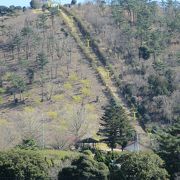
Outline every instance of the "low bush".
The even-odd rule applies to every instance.
[[[108,167],[104,164],[105,163],[95,161],[92,157],[86,156],[82,156],[78,159],[73,161],[70,167],[66,167],[61,170],[63,171],[60,171],[58,179],[61,180],[70,180],[74,179],[79,180],[87,180],[89,179],[94,180],[92,179],[106,180],[108,179],[109,171]]]
[[[25,180],[39,179],[37,180],[45,179],[48,175],[48,165],[43,156],[41,156],[38,152],[29,150],[21,150],[17,149],[15,150],[5,151],[0,153],[0,177],[5,178],[17,179],[22,180],[27,179]]]

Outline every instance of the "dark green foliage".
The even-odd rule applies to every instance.
[[[42,2],[41,4],[39,0],[31,0],[30,5],[32,9],[37,9],[41,8],[42,4]]]
[[[82,152],[86,155],[91,156],[92,154],[93,153],[89,150],[85,150]]]
[[[173,71],[169,70],[167,72],[166,70],[165,77],[164,76],[156,75],[151,75],[148,77],[149,89],[152,95],[156,96],[161,95],[168,95],[172,93],[176,88],[174,81],[175,75]]]
[[[49,8],[48,4],[43,4],[42,7],[42,11],[48,10]]]
[[[178,120],[176,123],[168,128],[164,129],[162,133],[159,134],[158,143],[159,143],[159,147],[156,151],[165,162],[166,168],[171,176],[172,180],[174,178],[176,173],[180,172],[180,134],[180,124]]]
[[[0,154],[0,176],[1,178],[5,177],[11,177],[12,180],[18,179],[21,180],[32,180],[36,179],[41,180],[45,179],[47,177],[48,167],[47,163],[41,155],[34,151],[26,150],[21,150],[17,149],[19,150],[14,150],[2,152]]]
[[[77,2],[77,0],[72,0],[71,3],[71,5],[75,5]]]
[[[8,7],[4,6],[0,6],[0,15],[2,16],[9,12],[9,11]]]
[[[144,122],[148,122],[151,121],[151,118],[149,114],[147,113],[143,115],[143,120]]]
[[[12,11],[16,10],[15,9],[15,7],[16,6],[13,5],[9,6],[9,9]]]
[[[15,10],[22,10],[22,7],[20,6],[15,6]]]
[[[165,22],[166,22],[169,33],[172,34],[175,32],[180,32],[180,6],[179,1],[173,0],[167,0],[166,3],[163,4],[166,9],[166,13]]]
[[[165,65],[163,61],[159,60],[155,60],[157,61],[153,62],[153,67],[156,71],[157,72],[162,75],[163,75],[165,69]]]
[[[141,152],[137,153],[125,153],[120,156],[118,160],[114,163],[116,168],[114,168],[114,175],[113,180],[119,179],[132,180],[167,180],[168,178],[168,174],[166,170],[164,168],[164,164],[161,158],[157,155],[151,152]]]
[[[133,86],[132,84],[126,84],[123,88],[123,94],[125,95],[126,94],[131,97],[132,96],[132,92]]]
[[[26,87],[26,84],[23,78],[19,76],[15,75],[12,75],[10,79],[11,79],[11,82],[13,86],[14,90],[15,91],[19,91],[20,93],[24,91]]]
[[[143,58],[144,60],[148,60],[150,57],[150,52],[147,47],[143,46],[141,47],[139,47],[139,58]]]
[[[109,168],[111,172],[111,168],[113,168],[112,166],[116,159],[117,160],[119,157],[120,153],[116,152],[104,152],[100,150],[96,150],[95,152],[94,159],[99,162],[104,162]]]
[[[73,161],[70,167],[63,168],[61,172],[60,171],[58,180],[70,180],[74,179],[79,180],[89,180],[89,179],[93,180],[97,179],[102,180],[107,180],[108,178],[109,172],[108,168],[104,163],[95,161],[95,160],[90,157],[86,156],[82,156],[78,159]]]
[[[24,27],[21,31],[22,36],[28,36],[33,32],[31,27],[27,26],[28,27]]]
[[[24,5],[23,10],[24,13],[27,9]]]
[[[11,6],[9,7],[11,8],[9,8],[5,6],[0,6],[0,16],[9,15],[11,15],[13,13],[16,8],[17,7]]]
[[[105,153],[104,153],[100,150],[97,149],[95,152],[94,159],[99,162],[104,162],[105,164]]]
[[[49,9],[51,16],[53,16],[57,15],[59,11],[58,8],[59,7],[52,7]]]
[[[122,106],[118,106],[114,104],[110,105],[105,108],[105,112],[102,118],[101,117],[102,122],[101,124],[101,128],[98,133],[104,137],[103,141],[107,143],[109,147],[113,150],[116,146],[117,144],[121,145],[123,151],[124,148],[131,139],[132,139],[133,133],[132,127],[130,125],[127,114],[126,113]]]
[[[137,107],[137,111],[142,115],[146,113],[146,109],[144,105],[143,104],[139,104]]]
[[[17,148],[28,150],[37,150],[38,148],[36,141],[33,139],[24,139],[22,142],[22,144],[18,145]]]
[[[52,26],[54,29],[54,18],[57,14],[58,16],[59,11],[58,7],[53,7],[49,8],[49,9],[51,20]]]
[[[41,70],[43,70],[45,65],[48,63],[48,60],[45,54],[43,53],[45,52],[42,52],[38,54],[36,59],[37,61],[38,68]]]
[[[29,84],[32,84],[32,82],[34,79],[34,69],[30,68],[28,68],[26,74],[29,80]]]
[[[148,77],[149,89],[152,95],[158,96],[159,95],[168,95],[169,93],[169,89],[168,91],[169,84],[167,80],[163,77],[158,75],[151,75]]]
[[[165,76],[169,84],[168,88],[171,93],[175,90],[176,90],[175,80],[175,76],[176,76],[174,71],[173,71],[169,69],[170,70],[168,70],[165,72]]]

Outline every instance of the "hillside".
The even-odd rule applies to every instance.
[[[179,162],[180,128],[180,82],[180,3],[176,1],[170,1],[162,2],[138,0],[123,0],[103,1],[99,0],[82,3],[72,0],[71,4],[62,5],[58,2],[35,0],[31,0],[30,4],[31,8],[22,7],[13,5],[9,7],[0,5],[0,178],[18,179],[73,179],[77,180],[96,179],[104,180],[129,179],[149,180],[154,179],[170,179],[175,180],[179,178],[180,166]]]
[[[54,137],[65,136],[67,139],[66,132],[73,131],[67,138],[71,140],[88,137],[95,137],[98,130],[98,122],[103,112],[102,107],[104,107],[108,100],[112,99],[125,108],[127,113],[136,132],[145,144],[150,143],[150,139],[145,140],[147,136],[145,130],[150,132],[156,129],[156,124],[160,125],[167,125],[177,119],[179,112],[179,58],[179,52],[178,29],[169,34],[168,39],[163,40],[163,34],[167,30],[162,28],[161,32],[157,30],[159,25],[157,21],[153,21],[149,22],[149,26],[155,26],[148,31],[150,37],[160,32],[162,36],[154,45],[143,35],[140,42],[139,37],[133,37],[138,33],[138,29],[142,25],[133,25],[127,35],[128,22],[123,21],[123,26],[118,27],[115,19],[118,15],[115,8],[111,8],[100,3],[101,4],[85,4],[81,6],[76,6],[70,9],[61,9],[61,13],[55,8],[50,11],[28,10],[22,13],[18,12],[12,16],[2,16],[1,37],[1,121],[2,129],[6,129],[11,132],[9,136],[17,136],[16,141],[29,135],[33,138],[37,139],[39,143],[44,144],[46,140],[47,147],[56,142],[50,142]],[[166,17],[161,10],[154,6],[155,12],[160,18]],[[140,57],[140,47],[149,53],[147,58]],[[93,132],[84,132],[84,127],[88,127],[88,129],[93,129]],[[160,47],[160,43],[164,43],[162,49],[152,49]],[[75,126],[71,116],[75,116],[76,125]],[[131,33],[132,39],[132,43],[128,37]],[[11,139],[11,137],[6,137],[2,130],[2,136]],[[97,17],[90,16],[92,13]],[[129,19],[126,13],[125,18]],[[2,140],[2,144],[7,140]],[[37,117],[35,121],[33,117]]]
[[[135,108],[136,115],[140,122],[150,131],[158,126],[170,124],[179,117],[179,83],[180,79],[179,56],[180,47],[179,42],[179,12],[173,13],[178,6],[172,4],[156,5],[155,3],[149,4],[149,10],[151,14],[147,14],[146,19],[138,20],[137,17],[141,18],[143,6],[139,7],[139,11],[135,9],[138,4],[130,5],[130,9],[134,14],[134,20],[128,21],[131,18],[129,14],[121,14],[125,5],[119,3],[119,12],[118,10],[118,6],[112,5],[112,8],[107,7],[100,3],[98,5],[88,4],[74,8],[72,11],[81,19],[82,23],[88,30],[93,40],[97,42],[99,48],[106,58],[110,67],[114,73],[116,79],[119,83],[119,93],[124,97],[131,108]],[[146,24],[143,26],[144,20]]]
[[[63,23],[62,19],[58,16],[53,17],[48,13],[43,14],[36,11],[28,11],[15,17],[7,17],[3,24],[3,30],[1,36],[1,84],[1,112],[0,116],[1,122],[1,148],[18,143],[23,138],[29,137],[37,139],[40,144],[45,143],[47,147],[51,145],[57,147],[65,142],[64,146],[68,146],[68,141],[70,142],[77,138],[89,136],[94,136],[98,128],[98,120],[102,114],[102,108],[107,102],[107,98],[104,92],[104,88],[99,82],[95,71],[91,69],[89,63],[80,51],[76,44]],[[87,128],[90,130],[85,132],[83,128]],[[54,140],[58,138],[57,142],[53,142]],[[58,139],[59,136],[63,139]],[[43,137],[45,142],[42,142]],[[39,61],[45,62],[38,62],[39,57]]]

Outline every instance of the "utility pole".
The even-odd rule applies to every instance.
[[[44,116],[42,111],[42,147],[44,150],[45,146],[45,136],[44,123]]]

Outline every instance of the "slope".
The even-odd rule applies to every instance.
[[[94,52],[92,47],[88,44],[87,39],[82,32],[80,28],[78,23],[80,23],[77,18],[66,9],[62,8],[61,7],[61,12],[60,14],[69,28],[72,35],[79,46],[81,50],[87,58],[91,63],[92,67],[96,70],[102,82],[106,88],[108,93],[113,100],[118,104],[124,107],[131,120],[131,123],[135,130],[140,143],[144,145],[145,147],[149,147],[150,143],[150,139],[147,134],[140,125],[136,117],[133,118],[129,109],[126,103],[123,99],[118,92],[118,86],[113,77],[113,74],[110,74],[108,68],[102,63],[100,58],[99,57],[97,52]]]

